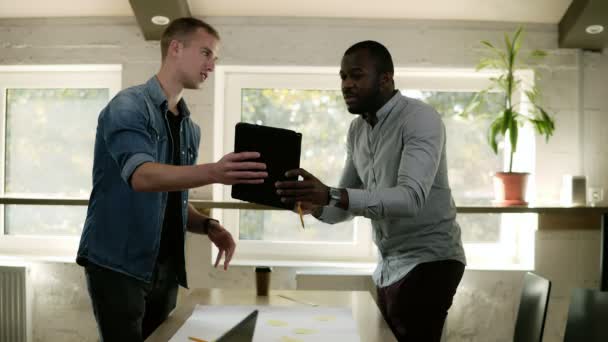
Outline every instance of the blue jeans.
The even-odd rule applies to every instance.
[[[116,271],[101,267],[89,262],[85,267],[86,280],[97,324],[101,342],[137,342],[145,340],[167,317],[176,304],[178,285],[171,257],[164,262],[156,265],[153,278],[150,284]]]

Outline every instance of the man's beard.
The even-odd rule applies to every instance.
[[[363,114],[373,112],[375,113],[380,107],[379,100],[380,102],[380,95],[381,91],[379,81],[372,89],[372,93],[363,98],[362,97],[359,108],[357,108],[351,113],[356,114]]]

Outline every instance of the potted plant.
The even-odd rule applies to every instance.
[[[482,103],[490,100],[489,92],[500,92],[505,95],[498,104],[499,111],[492,113],[488,113],[492,119],[488,133],[488,142],[493,151],[498,155],[499,139],[510,144],[508,169],[503,172],[497,172],[494,177],[495,203],[502,205],[526,205],[525,194],[529,172],[513,172],[513,156],[518,147],[518,131],[525,124],[532,124],[536,132],[544,136],[547,142],[555,128],[554,120],[540,104],[540,91],[536,85],[525,84],[516,77],[516,72],[522,68],[522,63],[539,60],[545,57],[546,53],[540,50],[534,50],[523,61],[520,52],[524,32],[523,27],[519,27],[511,37],[505,33],[504,38],[504,47],[500,48],[487,41],[482,41],[484,52],[484,56],[480,60],[476,70],[491,69],[498,71],[498,76],[490,78],[491,84],[488,88],[476,94],[468,104],[464,112],[474,112],[479,111]],[[526,112],[520,111],[520,102],[527,100],[529,104]],[[517,94],[522,99],[516,103]],[[526,69],[534,69],[526,66]]]

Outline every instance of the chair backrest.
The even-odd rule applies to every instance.
[[[523,287],[515,327],[514,337],[513,342],[541,342],[543,335],[546,316],[551,287],[551,282],[544,278],[533,273],[529,272],[524,276]]]
[[[569,307],[565,333],[564,342],[603,342],[608,341],[608,293],[593,289],[587,289],[577,288],[572,291],[571,300]]]

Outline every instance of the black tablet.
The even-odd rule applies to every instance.
[[[285,171],[300,168],[301,141],[302,137],[301,133],[290,130],[266,126],[243,123],[237,123],[235,129],[235,152],[243,152],[248,151],[260,153],[261,157],[254,161],[266,163],[268,175],[263,184],[237,184],[232,186],[231,194],[232,198],[280,208],[293,209],[293,205],[288,205],[280,201],[280,197],[276,193],[275,182],[286,180],[297,180],[296,177],[288,179],[285,175]]]

